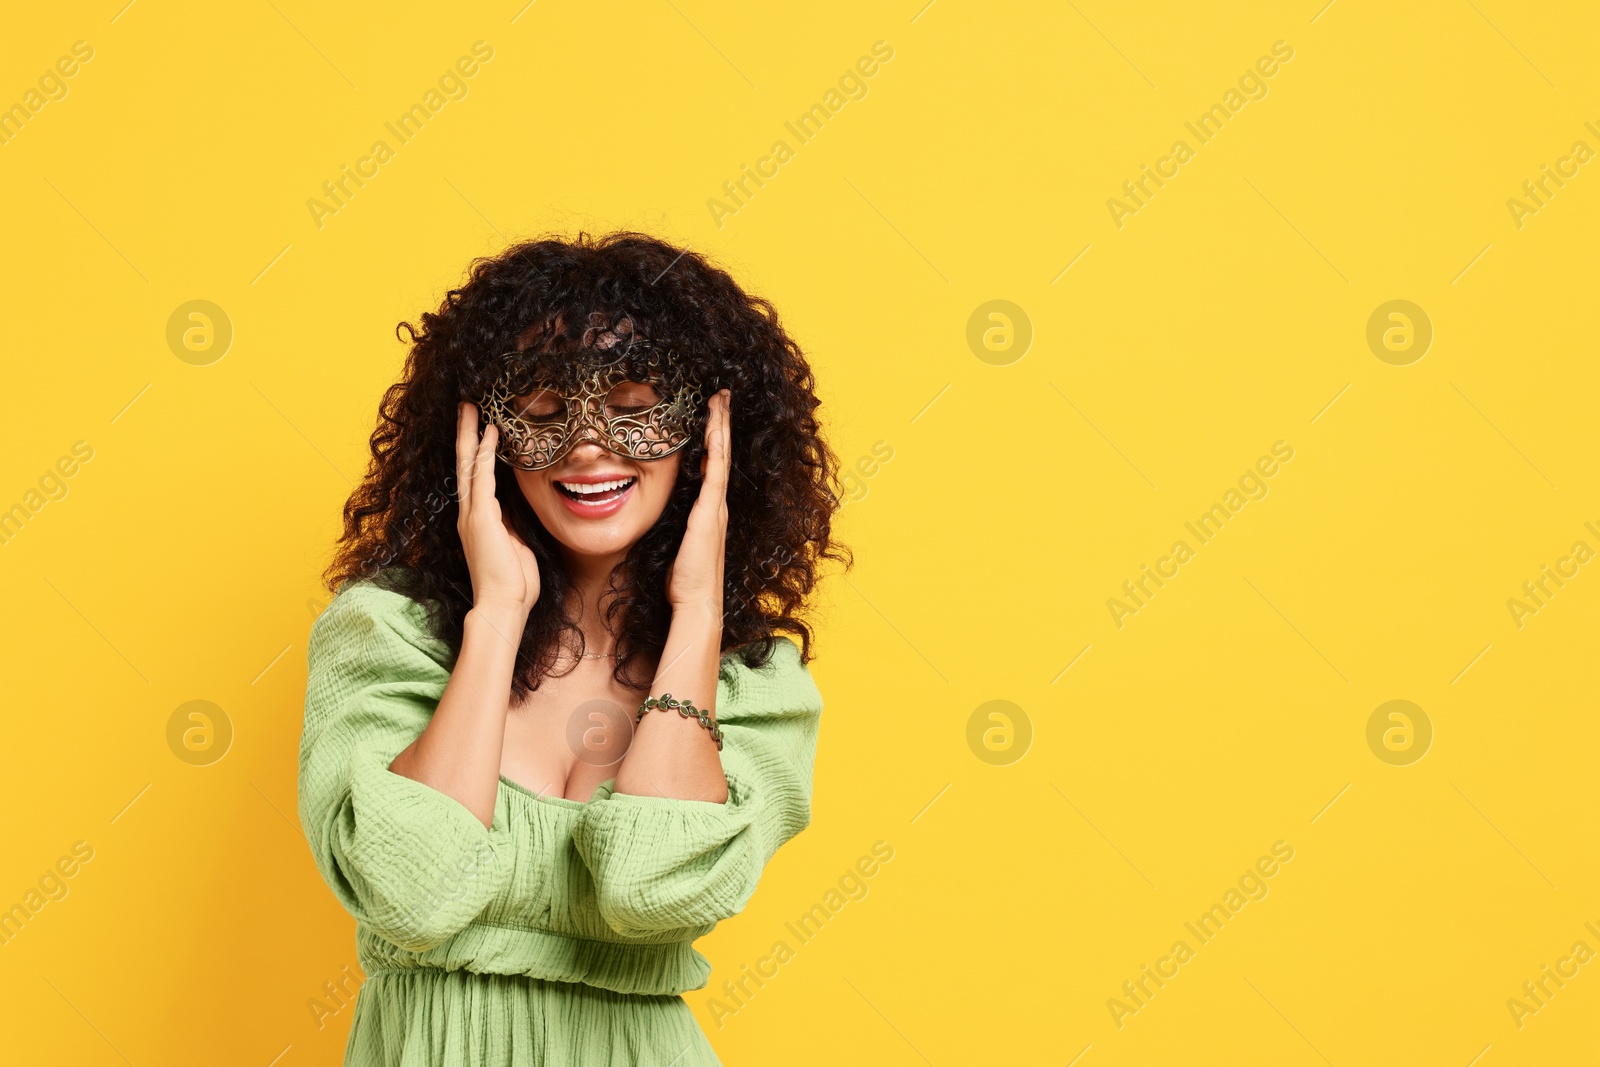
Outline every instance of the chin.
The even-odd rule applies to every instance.
[[[652,528],[664,510],[670,490],[646,485],[641,479],[620,507],[606,514],[591,517],[575,510],[548,481],[525,494],[536,516],[546,531],[570,553],[581,556],[602,557],[623,554]]]
[[[557,515],[548,527],[569,548],[591,554],[602,554],[629,546],[641,538],[650,529],[650,524],[639,522],[629,517],[619,516],[609,520],[594,521],[574,520],[564,515]]]
[[[678,464],[675,456],[647,464],[623,465],[584,457],[577,462],[564,463],[549,471],[517,473],[522,494],[546,530],[569,551],[587,556],[612,555],[625,550],[645,535],[663,513],[675,484]]]

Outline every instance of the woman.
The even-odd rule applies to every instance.
[[[299,812],[321,874],[355,920],[363,984],[346,1053],[346,1065],[717,1064],[681,993],[706,986],[710,967],[691,942],[743,908],[774,851],[807,825],[821,699],[809,673],[812,633],[799,614],[824,558],[852,561],[830,537],[838,463],[819,433],[811,370],[770,306],[696,254],[638,233],[523,243],[473,265],[468,281],[414,328],[404,378],[386,392],[367,474],[344,508],[344,534],[325,579],[336,595],[311,630]]]

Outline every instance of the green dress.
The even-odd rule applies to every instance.
[[[725,736],[721,759],[730,792],[726,803],[619,794],[603,781],[587,802],[535,795],[502,777],[490,828],[454,799],[387,767],[423,731],[451,675],[449,648],[432,634],[422,604],[367,580],[346,584],[317,620],[310,634],[305,719],[299,758],[299,815],[320,873],[355,922],[358,959],[367,978],[357,998],[345,1067],[520,1067],[630,1064],[693,1067],[720,1063],[681,994],[706,986],[711,967],[691,943],[745,907],[770,856],[807,825],[821,697],[794,642],[781,636],[766,667],[750,669],[732,652],[722,657],[715,708]]]

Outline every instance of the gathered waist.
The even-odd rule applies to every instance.
[[[520,974],[497,974],[414,966],[389,968],[369,975],[357,1001],[345,1058],[346,1067],[657,1067],[720,1067],[720,1062],[682,996],[623,994],[587,985],[544,980]]]
[[[546,931],[475,922],[441,944],[420,953],[401,949],[358,923],[358,960],[365,974],[433,970],[523,976],[557,982],[580,984],[620,993],[641,994],[678,994],[707,986],[711,965],[688,941],[640,942],[593,940]]]

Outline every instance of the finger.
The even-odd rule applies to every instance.
[[[725,389],[718,397],[718,403],[714,406],[708,428],[709,438],[708,445],[707,486],[720,498],[724,498],[730,470],[730,422],[731,394]]]
[[[688,524],[697,529],[707,522],[714,522],[720,519],[719,513],[725,502],[728,471],[726,426],[728,419],[725,391],[719,391],[708,400],[708,416],[705,431],[705,452],[701,458],[701,487],[688,518]]]
[[[697,509],[716,509],[719,504],[725,504],[726,488],[729,473],[727,424],[728,420],[727,399],[724,392],[719,392],[710,400],[706,431],[706,451],[702,459],[702,486],[696,502]]]
[[[472,497],[471,481],[477,437],[477,425],[478,413],[475,405],[464,401],[458,404],[458,422],[456,438],[456,470],[458,510],[463,517],[468,511]]]
[[[497,507],[494,465],[496,444],[498,440],[498,426],[491,421],[486,427],[481,439],[478,443],[475,457],[474,486],[472,505],[475,509],[481,509],[483,514],[491,514]]]

